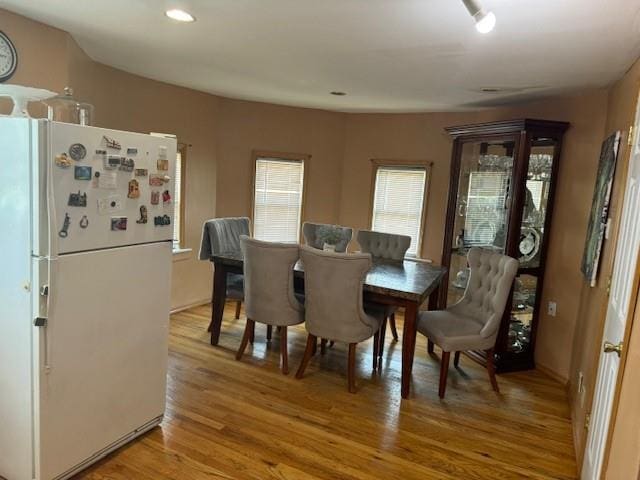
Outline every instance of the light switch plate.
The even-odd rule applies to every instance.
[[[547,312],[549,316],[551,316],[555,317],[556,315],[557,309],[557,305],[555,301],[549,301],[548,304],[548,310]]]

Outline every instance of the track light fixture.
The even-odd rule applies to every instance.
[[[493,12],[484,10],[478,0],[462,0],[469,13],[474,19],[476,23],[476,28],[479,33],[489,33],[495,26],[496,22],[496,18]]]

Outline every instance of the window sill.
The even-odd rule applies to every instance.
[[[189,255],[192,251],[193,250],[190,248],[175,248],[172,250],[173,260],[176,261],[185,260],[189,258],[191,256]]]

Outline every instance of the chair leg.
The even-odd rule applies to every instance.
[[[282,369],[282,374],[287,375],[289,371],[288,366],[288,356],[287,333],[287,327],[285,326],[280,329],[280,345],[281,349]]]
[[[314,354],[315,347],[317,344],[317,338],[313,335],[309,334],[307,340],[306,346],[302,361],[297,371],[295,376],[297,379],[301,379],[307,366],[309,361]]]
[[[272,325],[267,325],[267,330],[266,337],[267,341],[271,341],[272,339]]]
[[[316,338],[315,342],[312,346],[312,356],[316,354],[317,353],[317,337],[313,337]]]
[[[490,381],[493,389],[496,393],[500,393],[499,387],[497,381],[495,373],[494,350],[493,348],[486,350],[487,358],[487,369],[489,376]]]
[[[236,354],[236,360],[240,360],[242,357],[246,348],[247,344],[249,341],[253,331],[255,323],[253,320],[247,319],[247,320],[243,336],[241,342],[240,346]]]
[[[333,340],[330,340],[329,343],[329,348],[333,347],[335,343]]]
[[[356,393],[355,378],[356,347],[357,343],[349,343],[348,364],[348,389],[350,393]]]
[[[460,352],[458,351],[456,351],[454,355],[454,367],[456,367],[456,369],[459,365],[460,356]]]
[[[373,363],[372,367],[374,372],[377,370],[380,344],[380,330],[379,330],[374,334],[373,345]]]
[[[445,395],[449,364],[450,356],[450,352],[443,351],[441,361],[440,379],[439,386],[439,397],[443,399]]]
[[[251,330],[249,338],[249,342],[253,345],[254,344],[255,336],[255,323],[253,320],[251,323]]]
[[[427,350],[428,354],[433,354],[434,352],[434,343],[430,340],[428,340],[427,346]]]
[[[322,338],[320,344],[320,349],[321,355],[324,355],[326,352],[327,343],[327,339]]]
[[[392,334],[394,341],[398,341],[398,336],[395,319],[395,314],[391,314],[389,317],[389,322],[391,329]]]
[[[240,318],[240,315],[242,303],[241,301],[237,301],[236,303],[235,314],[235,318],[236,320]]]

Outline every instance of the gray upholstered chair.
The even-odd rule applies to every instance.
[[[303,234],[306,244],[314,248],[322,250],[325,243],[330,244],[335,246],[335,252],[341,253],[346,251],[347,247],[353,236],[352,228],[335,225],[321,224],[306,222],[303,225]]]
[[[357,234],[357,241],[362,252],[369,253],[375,258],[379,258],[396,261],[403,261],[407,250],[409,249],[411,242],[411,237],[406,235],[392,234],[380,232],[364,230],[359,230]],[[381,330],[380,341],[380,345],[378,353],[381,359],[384,351],[384,344],[386,329],[386,323],[389,322],[394,340],[398,341],[398,336],[395,318],[396,306],[384,306],[385,312],[385,318]],[[379,365],[383,364],[380,361]]]
[[[444,398],[451,351],[455,352],[454,365],[458,365],[460,351],[485,350],[487,355],[486,365],[493,390],[500,392],[495,376],[494,355],[494,347],[500,324],[513,282],[518,269],[518,261],[508,256],[496,253],[486,249],[472,248],[468,254],[470,274],[465,293],[460,301],[444,310],[421,312],[419,318],[418,331],[428,337],[428,352],[432,353],[434,343],[442,349],[439,394],[440,398]]]
[[[240,239],[242,251],[244,255],[244,279],[245,307],[247,322],[245,330],[236,358],[240,360],[249,341],[253,336],[255,322],[280,327],[281,368],[283,374],[288,374],[287,326],[299,324],[304,321],[304,307],[294,293],[293,268],[299,257],[299,244],[267,242],[243,236]]]
[[[382,310],[365,311],[363,304],[363,285],[365,276],[373,263],[370,254],[352,254],[328,252],[303,246],[300,254],[305,273],[305,324],[308,334],[307,344],[303,359],[295,377],[302,378],[307,365],[314,352],[318,337],[349,344],[348,365],[348,386],[350,392],[355,393],[355,356],[357,343],[374,336],[373,357],[374,370],[376,368],[378,337],[383,315]]]
[[[212,260],[213,255],[241,251],[240,244],[240,235],[250,235],[250,220],[246,217],[229,217],[227,218],[218,218],[209,220],[204,223],[203,228],[199,257],[200,260]],[[239,319],[242,302],[244,297],[243,278],[242,274],[233,274],[229,273],[227,277],[227,283],[226,298],[236,300],[235,318]],[[211,323],[208,330],[211,331]]]

